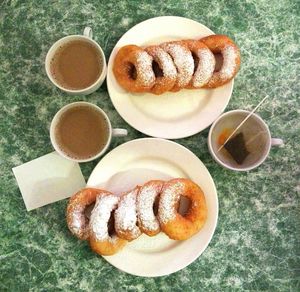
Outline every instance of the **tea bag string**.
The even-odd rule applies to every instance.
[[[259,103],[246,117],[235,129],[229,136],[225,141],[219,148],[217,151],[218,153],[225,145],[234,135],[238,130],[252,115],[263,103],[269,96],[268,95],[264,97]]]
[[[267,132],[265,131],[260,131],[256,134],[245,143],[246,147],[247,146],[257,139],[259,136]]]

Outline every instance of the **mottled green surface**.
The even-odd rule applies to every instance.
[[[0,183],[0,291],[126,291],[146,291],[150,290],[179,291],[217,291],[237,289],[279,291],[300,291],[299,266],[299,196],[300,108],[299,95],[300,89],[299,2],[287,1],[220,1],[214,0],[168,1],[164,4],[151,4],[145,1],[54,1],[2,1],[0,7]],[[273,134],[283,138],[286,144],[284,148],[272,150],[268,160],[256,170],[246,173],[234,173],[223,169],[216,164],[209,155],[206,144],[207,130],[190,138],[177,141],[192,150],[205,163],[214,178],[218,191],[220,209],[219,220],[215,235],[206,251],[193,264],[181,271],[166,277],[146,279],[132,276],[119,271],[101,258],[92,253],[85,242],[78,241],[69,234],[64,218],[66,200],[27,213],[11,170],[15,166],[52,151],[48,134],[48,129],[51,118],[60,107],[72,101],[86,100],[97,104],[106,110],[114,125],[127,126],[114,109],[105,86],[92,95],[85,97],[69,96],[54,88],[45,75],[43,63],[47,50],[54,41],[65,35],[80,33],[87,24],[93,27],[95,38],[103,47],[108,58],[117,40],[133,25],[148,18],[162,15],[175,15],[189,17],[206,25],[216,32],[231,35],[241,47],[243,62],[228,109],[240,108],[251,109],[266,93],[271,96],[270,102],[260,110],[261,116],[267,120]],[[86,179],[97,161],[81,165]],[[128,126],[129,133],[128,140],[144,136]],[[123,141],[115,140],[111,149]]]

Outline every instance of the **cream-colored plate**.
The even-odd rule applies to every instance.
[[[134,128],[147,135],[157,137],[172,139],[188,137],[201,131],[210,125],[225,109],[230,99],[233,88],[233,81],[223,86],[216,89],[182,90],[176,93],[167,93],[157,96],[149,93],[143,94],[136,94],[130,93],[121,88],[116,80],[112,71],[113,62],[116,54],[121,47],[130,44],[135,44],[141,46],[145,46],[155,44],[159,44],[166,41],[186,39],[198,39],[202,37],[214,34],[209,28],[195,21],[186,18],[171,16],[166,16],[149,19],[138,24],[125,33],[117,43],[112,52],[108,63],[107,84],[110,97],[116,109],[123,119]]]
[[[125,272],[135,275],[149,277],[153,277],[167,275],[175,272],[185,267],[198,258],[208,245],[212,237],[217,224],[218,212],[218,201],[216,189],[212,178],[203,163],[188,149],[174,142],[162,139],[150,138],[144,138],[131,141],[118,146],[105,156],[97,165],[93,171],[88,181],[87,185],[93,187],[100,187],[118,194],[131,189],[138,184],[142,184],[151,179],[166,179],[180,177],[185,177],[194,181],[203,189],[206,199],[208,210],[208,218],[203,228],[195,235],[191,238],[185,241],[176,241],[169,239],[163,232],[154,237],[150,237],[143,235],[137,239],[127,244],[123,250],[112,256],[103,257],[112,265]]]

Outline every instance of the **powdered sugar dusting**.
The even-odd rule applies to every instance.
[[[131,191],[123,195],[120,200],[118,206],[117,210],[115,212],[115,225],[117,230],[122,233],[123,232],[130,232],[133,238],[137,238],[141,233],[140,229],[136,226],[137,220],[136,202],[136,198],[139,188],[139,186]]]
[[[164,51],[161,47],[157,46],[153,47],[151,47],[148,52],[153,58],[156,62],[161,64],[161,68],[165,77],[170,78],[176,78],[177,74],[177,71],[172,59],[168,53]]]
[[[195,73],[194,72],[193,81],[193,86],[198,88],[203,86],[209,81],[213,74],[215,66],[215,58],[211,51],[206,48],[202,48],[197,51],[197,56],[199,60],[198,66]]]
[[[160,198],[158,213],[160,221],[165,224],[169,222],[171,220],[175,218],[176,212],[175,207],[174,209],[175,204],[179,201],[180,197],[184,190],[184,184],[181,182],[178,182],[170,184],[167,183],[162,192]]]
[[[160,193],[163,183],[164,182],[151,182],[146,184],[141,188],[139,193],[137,197],[137,209],[139,220],[141,224],[145,229],[153,231],[160,229],[159,221],[158,220],[154,214],[153,210],[153,206],[156,198]]]
[[[236,66],[237,53],[236,49],[232,46],[228,45],[230,46],[225,47],[223,51],[222,50],[223,60],[223,65],[219,73],[221,79],[228,79],[232,77],[236,69],[237,64]]]
[[[82,204],[81,200],[83,195],[82,191],[74,195],[69,203],[68,208],[67,215],[68,219],[67,220],[69,229],[73,234],[82,239],[86,239],[88,235],[88,220],[85,215],[84,211],[87,206]]]
[[[91,231],[94,235],[96,239],[100,241],[104,241],[108,240],[113,241],[115,240],[114,236],[110,237],[108,231],[108,222],[111,215],[111,213],[117,206],[119,198],[113,195],[101,195],[97,197],[97,198],[95,206],[91,214],[90,223],[90,229]]]
[[[141,51],[137,53],[137,68],[136,66],[137,73],[140,79],[144,86],[148,86],[152,84],[155,80],[155,76],[152,68],[152,64],[153,58],[145,51]]]
[[[192,55],[190,51],[185,48],[185,47],[175,43],[165,43],[167,44],[162,44],[162,48],[172,56],[175,65],[177,69],[177,84],[179,87],[183,87],[187,85],[190,81],[192,77],[194,70],[194,63]]]
[[[82,232],[85,227],[85,218],[83,213],[84,211],[84,207],[82,206],[77,206],[76,209],[73,210],[72,215],[72,222],[70,227],[75,234]]]

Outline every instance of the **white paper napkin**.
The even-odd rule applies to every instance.
[[[69,197],[82,188],[84,188],[86,184],[78,163],[65,159],[55,152],[53,152],[16,167],[12,169],[20,189],[27,211],[64,199]]]

